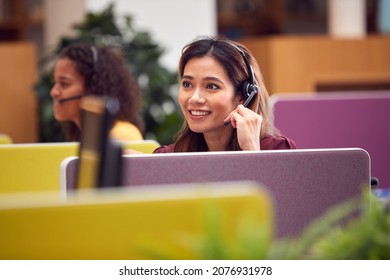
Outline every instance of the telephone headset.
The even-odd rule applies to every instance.
[[[93,46],[90,47],[92,53],[93,63],[93,74],[91,75],[94,75],[96,71],[98,59],[98,54],[97,49]],[[78,95],[66,98],[59,99],[58,102],[62,104],[69,101],[80,99],[88,95],[89,94],[80,94],[82,95]]]
[[[242,92],[242,94],[245,99],[243,106],[247,108],[254,97],[258,92],[258,88],[254,81],[254,75],[252,67],[249,62],[244,51],[235,45],[232,45],[241,55],[242,56],[246,66],[249,74],[249,78],[243,82],[241,86]],[[230,122],[225,122],[224,124],[226,127],[229,123]]]
[[[242,56],[246,66],[249,74],[249,78],[247,80],[243,82],[241,87],[242,89],[243,94],[246,99],[243,105],[245,107],[247,107],[250,103],[253,98],[258,92],[258,88],[254,81],[254,75],[252,67],[249,62],[244,51],[236,46],[235,47],[241,55]]]

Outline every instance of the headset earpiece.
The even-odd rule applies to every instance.
[[[246,99],[252,95],[258,93],[258,87],[254,84],[251,83],[247,81],[245,81],[242,86],[242,89],[243,97]]]

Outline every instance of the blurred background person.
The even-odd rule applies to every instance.
[[[141,97],[138,84],[127,66],[124,58],[118,50],[108,47],[100,47],[88,44],[75,44],[66,48],[62,51],[54,69],[54,84],[51,90],[50,94],[53,99],[53,110],[55,119],[60,122],[63,131],[67,140],[72,141],[80,141],[81,127],[81,116],[80,103],[82,98],[87,95],[107,96],[115,98],[119,101],[120,107],[119,112],[110,133],[113,139],[122,141],[137,140],[143,140],[142,129],[142,124],[140,116]]]

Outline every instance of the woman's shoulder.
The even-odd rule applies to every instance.
[[[262,138],[260,142],[260,146],[261,150],[270,150],[289,149],[296,149],[296,145],[294,141],[290,139],[283,135],[271,135],[267,134]]]
[[[172,153],[174,152],[175,144],[168,144],[170,145],[165,145],[161,146],[156,149],[155,149],[153,153]]]
[[[110,135],[115,139],[121,141],[126,141],[143,140],[143,137],[139,129],[133,124],[129,122],[123,121],[117,121],[112,129],[111,128]]]

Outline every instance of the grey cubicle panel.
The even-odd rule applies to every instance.
[[[275,126],[284,134],[294,140],[299,149],[336,148],[347,148],[356,147],[364,149],[370,154],[372,166],[372,176],[379,179],[379,188],[390,188],[390,91],[363,91],[361,92],[339,92],[298,95],[290,94],[277,94],[272,96]]]
[[[361,197],[364,188],[369,188],[370,180],[370,158],[368,153],[361,149],[321,149],[317,150],[290,150],[243,152],[178,153],[143,155],[129,155],[123,157],[123,186],[151,186],[159,184],[238,181],[246,180],[258,182],[268,190],[274,202],[275,207],[276,233],[277,237],[284,237],[296,235],[306,226],[317,217],[325,213],[328,208],[353,197]],[[61,164],[62,187],[69,190],[74,188],[74,180],[76,172],[78,159],[74,157],[68,159]]]

